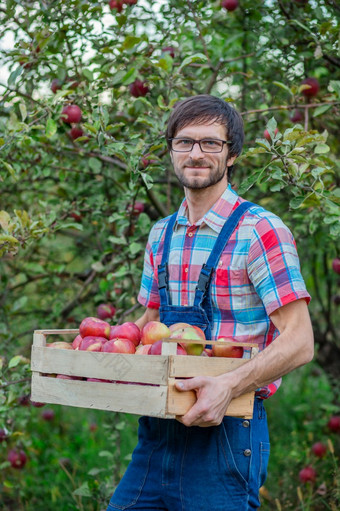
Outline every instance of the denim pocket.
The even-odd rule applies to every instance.
[[[270,453],[270,443],[266,442],[260,442],[260,462],[259,475],[258,484],[259,488],[263,485],[266,479],[267,475],[267,471]]]
[[[221,425],[220,434],[220,444],[222,449],[223,457],[226,463],[228,475],[231,476],[239,483],[243,490],[248,491],[248,484],[251,460],[251,450],[250,452],[250,456],[247,456],[243,453],[250,448],[250,428],[246,428],[242,427],[242,420],[235,419],[224,420]]]

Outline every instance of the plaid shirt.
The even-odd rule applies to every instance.
[[[294,237],[278,216],[255,204],[247,212],[233,233],[221,256],[211,283],[211,294],[213,310],[212,340],[223,336],[239,342],[258,344],[260,351],[270,344],[279,333],[268,316],[278,308],[293,301],[303,298],[309,303],[310,299],[300,270]],[[183,307],[193,305],[195,290],[202,265],[206,262],[218,235],[226,220],[237,206],[244,201],[229,185],[221,197],[201,220],[190,226],[187,216],[187,203],[184,199],[179,209],[172,237],[169,261],[169,286],[172,304]],[[144,307],[159,308],[160,304],[157,269],[161,262],[163,243],[168,217],[157,222],[151,230],[146,248],[142,280],[138,300]],[[264,388],[258,389],[257,394],[265,398],[273,394],[279,386],[281,379]]]

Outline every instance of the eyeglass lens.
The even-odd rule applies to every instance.
[[[221,152],[223,148],[223,141],[212,139],[205,139],[194,141],[196,140],[181,138],[176,138],[172,140],[172,149],[176,151],[183,152],[189,152],[192,150],[195,143],[199,143],[201,151],[206,152]]]

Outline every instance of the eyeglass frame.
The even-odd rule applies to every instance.
[[[218,154],[222,152],[224,147],[224,144],[228,144],[232,142],[231,141],[227,141],[215,138],[205,138],[197,140],[193,139],[189,137],[172,137],[174,138],[170,138],[166,139],[171,143],[171,150],[175,152],[186,153],[191,152],[197,142],[199,146],[201,151],[202,152],[206,154]],[[203,151],[201,146],[201,142],[205,140],[208,140],[222,142],[222,147],[220,151]],[[189,140],[193,142],[192,146],[190,150],[181,151],[173,149],[172,145],[172,141],[175,140],[182,140],[180,139]]]

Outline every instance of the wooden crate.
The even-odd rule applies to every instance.
[[[196,400],[194,391],[179,392],[174,385],[176,379],[198,376],[216,376],[232,370],[247,362],[247,359],[176,355],[176,340],[167,339],[162,345],[162,355],[140,355],[105,353],[62,349],[53,349],[46,347],[46,336],[78,335],[78,330],[70,329],[66,330],[38,330],[34,332],[31,361],[32,379],[31,397],[33,401],[79,407],[121,412],[165,418],[174,418],[187,412]],[[252,418],[254,398],[254,391],[232,400],[225,415],[246,418]],[[95,378],[129,383],[118,383],[96,382],[55,378],[56,373],[85,378]],[[253,357],[258,351],[256,344],[237,344],[237,346],[244,346],[250,349]],[[222,343],[217,341],[205,341],[212,344]]]

